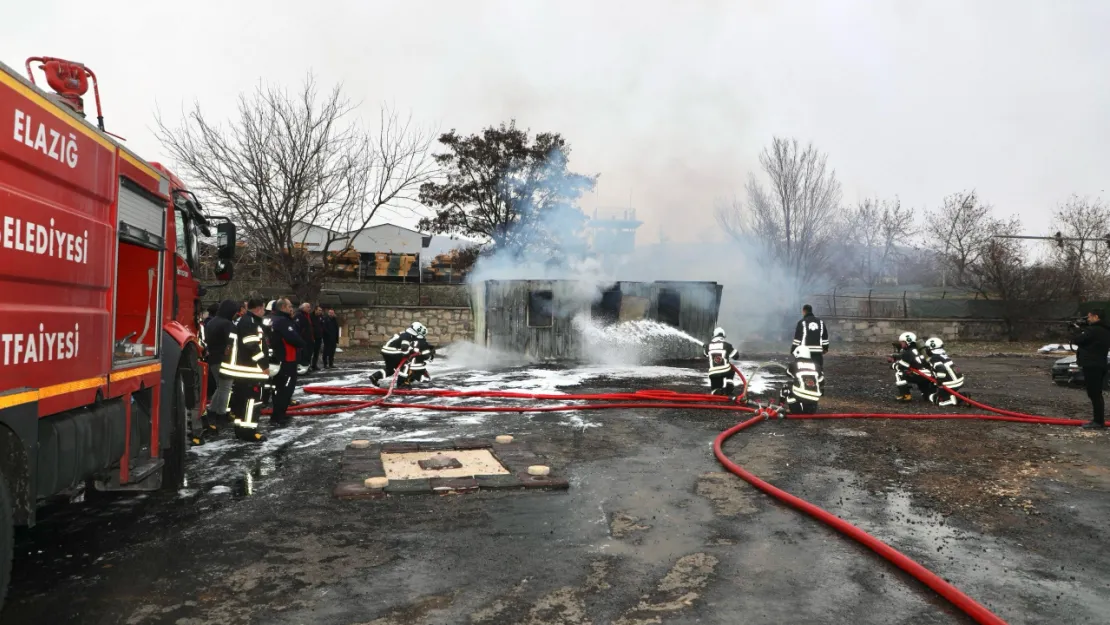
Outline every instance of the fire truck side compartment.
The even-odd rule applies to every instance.
[[[124,452],[124,431],[126,422],[123,398],[116,398],[98,404],[39,419],[36,491],[39,498],[50,496],[81,484],[98,473],[117,466]],[[146,405],[149,405],[149,389],[136,394],[132,409],[131,435],[132,439],[131,457],[137,457],[142,449],[149,446],[150,417],[140,395],[146,394]]]

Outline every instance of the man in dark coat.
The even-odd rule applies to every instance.
[[[311,371],[319,371],[318,363],[322,352],[324,339],[324,309],[320,306],[316,306],[311,317],[313,336],[311,366]]]
[[[327,314],[323,320],[323,350],[324,368],[329,369],[334,368],[334,356],[336,352],[339,336],[339,321],[333,308],[327,308]]]
[[[292,317],[293,322],[299,335],[302,340],[303,345],[298,353],[298,362],[300,366],[300,372],[307,372],[309,366],[311,362],[312,348],[314,341],[313,330],[311,318],[311,304],[306,302],[301,304]]]
[[[1077,345],[1076,363],[1083,371],[1087,392],[1092,404],[1092,421],[1082,427],[1089,429],[1105,429],[1105,408],[1103,389],[1108,368],[1107,357],[1110,350],[1110,329],[1104,320],[1104,310],[1098,309],[1088,312],[1086,324],[1073,324],[1076,332],[1073,342]]]

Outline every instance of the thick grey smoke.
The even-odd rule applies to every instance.
[[[663,242],[638,246],[629,254],[620,254],[618,250],[605,248],[606,238],[590,241],[588,221],[579,209],[562,207],[515,226],[533,233],[526,235],[536,244],[494,251],[480,258],[470,276],[471,281],[498,280],[572,280],[575,287],[573,296],[556,303],[555,314],[563,314],[597,302],[604,291],[617,282],[690,281],[716,282],[724,287],[718,319],[738,344],[748,340],[778,340],[787,325],[784,318],[796,308],[798,287],[786,272],[770,265],[761,245],[756,241],[738,242],[719,231],[713,239],[694,243]],[[642,361],[657,355],[659,342],[688,340],[654,328],[630,328],[625,331],[643,338],[609,354],[622,362]],[[577,324],[589,340],[604,339],[603,332],[587,319],[578,319]],[[709,309],[717,303],[707,298],[704,304]],[[685,299],[686,305],[698,303]]]

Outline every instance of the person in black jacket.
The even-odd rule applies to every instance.
[[[311,316],[311,322],[313,333],[311,365],[311,371],[319,371],[318,365],[322,350],[324,338],[324,309],[320,306],[316,306]]]
[[[277,365],[278,369],[272,380],[275,389],[272,408],[271,422],[275,424],[287,423],[289,419],[286,413],[294,392],[298,375],[299,356],[303,351],[306,345],[292,319],[293,307],[288,299],[282,299],[275,306],[276,310],[271,324],[272,340],[271,348],[275,358],[270,367]]]
[[[323,357],[325,370],[334,368],[334,358],[336,351],[339,338],[339,321],[333,308],[327,308],[327,314],[323,320]]]
[[[298,362],[301,367],[300,372],[307,372],[311,363],[312,351],[312,347],[314,343],[313,328],[311,317],[311,304],[306,302],[301,304],[293,315],[292,319],[300,337],[304,346],[300,348]]]
[[[823,363],[823,355],[829,351],[829,339],[827,329],[822,320],[814,316],[811,304],[805,304],[802,308],[802,318],[797,322],[792,345],[792,354],[797,347],[802,346],[808,349],[809,356],[819,372],[819,380],[823,391],[824,386]]]
[[[218,306],[216,314],[205,323],[206,361],[208,365],[209,389],[214,389],[206,412],[202,419],[203,428],[207,434],[215,434],[218,430],[218,423],[228,423],[229,403],[234,381],[220,370],[229,348],[234,330],[232,319],[238,310],[238,302],[226,298]],[[200,444],[200,433],[194,433],[192,440],[193,444]]]
[[[1076,356],[1076,363],[1083,371],[1088,396],[1091,400],[1093,412],[1092,421],[1082,427],[1089,429],[1101,429],[1105,427],[1105,408],[1103,389],[1108,367],[1107,359],[1110,348],[1110,329],[1104,320],[1104,311],[1100,309],[1088,312],[1086,325],[1074,324],[1076,334],[1073,340],[1077,347]]]

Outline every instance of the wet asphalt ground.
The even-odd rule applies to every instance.
[[[40,524],[18,534],[12,587],[0,624],[73,623],[105,625],[300,624],[345,625],[687,623],[933,624],[970,622],[937,596],[864,549],[810,519],[775,503],[722,469],[711,454],[715,434],[738,421],[736,414],[687,410],[517,414],[440,413],[371,409],[361,413],[300,419],[259,447],[222,439],[192,451],[188,486],[177,493],[91,498],[44,509]],[[1014,625],[1025,623],[1110,623],[1110,573],[1104,524],[1110,516],[1110,435],[1019,424],[886,422],[771,422],[756,425],[727,444],[726,452],[754,473],[859,525],[926,565]],[[497,492],[342,502],[331,498],[341,450],[353,438],[406,441],[506,434],[525,440],[572,484],[566,492]],[[451,371],[440,365],[437,380],[443,386],[602,392],[654,387],[693,391],[705,384],[699,370],[669,367],[520,368],[491,372]],[[1056,415],[1078,416],[1084,412],[1083,392],[1051,386],[1045,359],[978,359],[961,362],[981,400]],[[892,409],[889,371],[871,358],[828,358],[828,409]],[[310,381],[352,384],[364,377],[367,364],[345,364],[338,372],[311,376]],[[997,495],[994,480],[1013,477]]]

